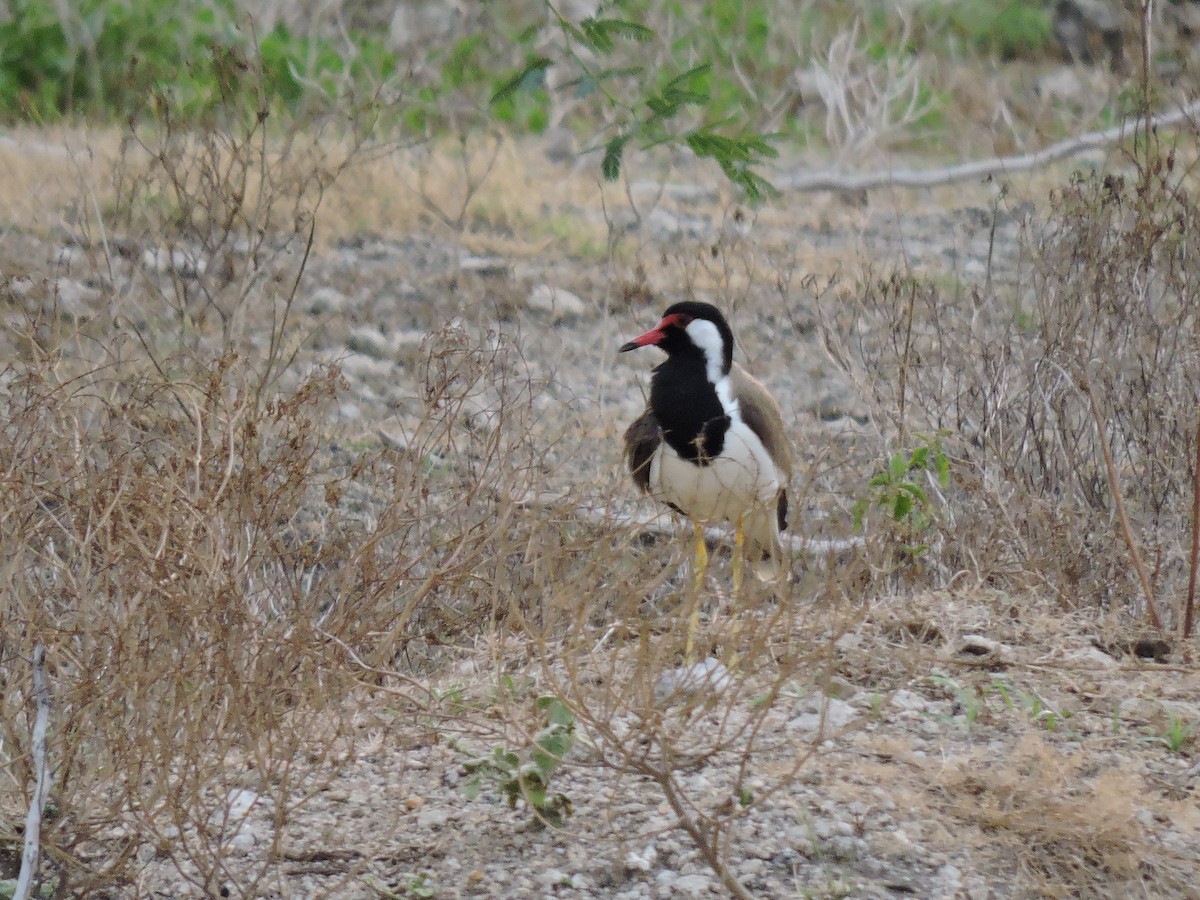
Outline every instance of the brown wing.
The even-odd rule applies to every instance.
[[[624,447],[627,466],[634,482],[643,492],[650,493],[650,477],[651,459],[662,440],[662,433],[658,421],[648,407],[627,429],[624,436]]]
[[[759,437],[771,458],[779,469],[785,486],[780,493],[777,512],[780,529],[785,529],[788,505],[786,485],[790,482],[793,471],[793,453],[779,405],[764,385],[735,363],[732,372],[734,397],[738,400],[741,416],[751,430]]]

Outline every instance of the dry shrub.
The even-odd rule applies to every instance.
[[[1112,767],[1097,768],[1094,755],[1083,753],[1066,755],[1034,731],[1022,737],[1010,756],[999,762],[987,751],[978,751],[948,767],[940,781],[952,814],[976,830],[965,835],[966,839],[988,847],[997,858],[1012,861],[1017,891],[1042,896],[1078,896],[1123,897],[1143,890],[1143,878],[1159,892],[1170,886],[1184,891],[1191,863],[1168,847],[1158,846],[1139,821],[1137,800],[1148,790],[1141,776]]]
[[[1114,461],[1117,483],[1155,596],[1172,603],[1186,585],[1197,412],[1200,401],[1200,351],[1193,337],[1200,328],[1200,272],[1187,262],[1200,250],[1200,209],[1185,185],[1189,163],[1155,144],[1130,176],[1080,176],[1053,193],[1048,218],[1025,221],[1022,254],[990,265],[983,285],[948,285],[910,271],[885,275],[823,307],[823,329],[834,359],[873,401],[878,421],[894,442],[911,446],[922,435],[941,435],[955,457],[954,521],[967,524],[929,560],[944,577],[963,570],[997,586],[1047,585],[1067,608],[1093,607],[1137,611],[1146,603],[1117,520],[1103,449],[1106,445]],[[993,230],[1012,216],[1000,197],[993,211]]]

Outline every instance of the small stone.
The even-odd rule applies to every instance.
[[[1075,665],[1088,665],[1103,668],[1114,668],[1120,665],[1118,661],[1108,654],[1096,647],[1088,646],[1065,654],[1062,658],[1064,662]]]
[[[345,307],[347,299],[344,294],[328,286],[320,286],[314,290],[309,297],[305,308],[309,315],[320,315],[340,311]]]
[[[625,872],[648,872],[653,869],[659,858],[655,844],[651,842],[640,852],[631,849],[625,856],[623,865]]]
[[[675,895],[682,895],[694,898],[704,896],[711,893],[714,886],[712,881],[708,876],[701,874],[690,874],[675,879],[670,885]]]
[[[979,635],[969,634],[964,636],[949,649],[951,655],[961,658],[973,659],[983,664],[991,664],[1011,661],[1013,656],[1012,649],[998,641]]]
[[[576,295],[567,290],[544,284],[534,287],[527,301],[530,308],[551,314],[555,322],[578,318],[587,312],[587,304]]]
[[[450,811],[446,809],[437,807],[424,807],[418,814],[416,824],[419,829],[439,829],[446,825],[450,818]]]
[[[423,798],[414,795],[406,798],[404,801],[406,808],[410,810],[419,810],[424,804]]]
[[[493,257],[464,256],[460,261],[460,270],[484,277],[507,277],[511,271],[510,263],[503,258]]]
[[[258,843],[258,837],[253,828],[249,827],[249,823],[245,823],[235,834],[228,843],[228,847],[235,852],[242,854],[248,854]]]
[[[142,254],[142,267],[160,274],[177,274],[186,278],[196,278],[204,274],[207,268],[207,261],[198,254],[179,249],[169,250],[165,248],[147,249]]]
[[[210,820],[215,822],[226,821],[234,821],[244,819],[249,812],[261,800],[256,792],[246,789],[233,789],[228,792],[226,800],[227,805],[224,810],[216,810]]]
[[[87,317],[99,299],[100,292],[75,280],[67,278],[60,278],[55,281],[52,294],[45,304],[45,312],[69,321],[77,321]]]
[[[817,693],[799,702],[800,713],[792,718],[787,724],[788,730],[816,733],[823,728],[827,732],[840,730],[858,717],[858,712],[847,702],[834,698],[828,698]]]
[[[890,705],[898,710],[926,712],[930,707],[930,702],[920,695],[905,689],[901,689],[894,692],[890,698]]]
[[[723,692],[731,683],[732,679],[727,669],[719,660],[709,658],[685,667],[679,667],[662,673],[656,681],[653,692],[655,704],[661,706],[686,700],[700,691]]]
[[[353,329],[347,337],[344,343],[348,350],[366,355],[375,359],[381,359],[387,357],[390,349],[387,341],[383,334],[375,327],[365,326]]]
[[[545,889],[549,889],[570,883],[570,876],[561,870],[556,868],[550,868],[543,871],[536,876],[536,882]]]

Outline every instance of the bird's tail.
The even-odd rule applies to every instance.
[[[760,581],[769,582],[777,581],[787,573],[788,569],[781,542],[778,517],[774,508],[759,508],[748,514],[743,524],[745,539],[745,554],[755,575]]]

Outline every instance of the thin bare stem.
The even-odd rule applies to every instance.
[[[1184,608],[1182,635],[1184,639],[1190,638],[1193,628],[1195,599],[1197,587],[1198,571],[1200,567],[1200,416],[1198,416],[1196,432],[1195,451],[1196,455],[1193,476],[1192,526],[1189,580]]]
[[[1097,430],[1099,443],[1105,464],[1108,484],[1118,516],[1123,538],[1126,544],[1145,597],[1149,614],[1154,627],[1162,633],[1163,626],[1157,611],[1150,580],[1129,523],[1117,474],[1106,436],[1105,422],[1086,375],[1082,378],[1082,388],[1088,399],[1093,420]]]

